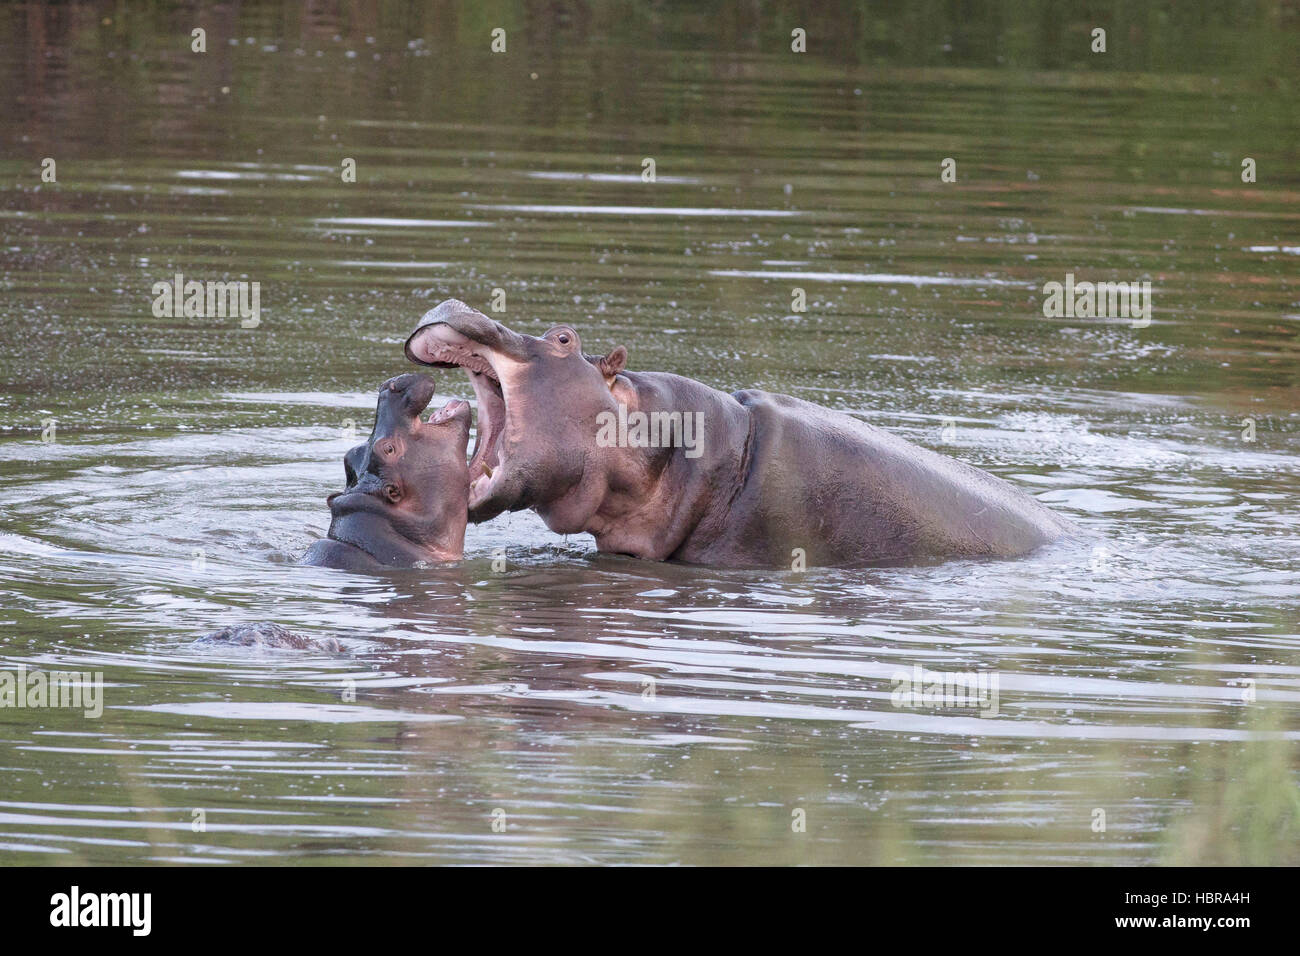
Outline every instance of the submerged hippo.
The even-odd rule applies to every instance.
[[[343,653],[345,649],[335,637],[316,638],[299,634],[272,622],[257,622],[230,626],[197,639],[194,644],[201,647],[217,645],[266,649],[310,650],[331,653]]]
[[[604,356],[584,355],[577,331],[564,325],[538,337],[517,333],[457,300],[447,300],[425,314],[405,344],[406,356],[422,365],[463,368],[469,374],[478,402],[478,439],[470,464],[469,519],[479,523],[507,510],[533,508],[556,533],[591,532],[599,550],[652,559],[738,567],[789,566],[802,555],[808,565],[844,566],[966,556],[1015,556],[1069,534],[1073,526],[1012,486],[980,470],[915,445],[859,420],[794,398],[753,390],[727,394],[687,378],[667,373],[626,371],[627,351],[620,345]]]
[[[425,422],[419,417],[434,395],[434,381],[427,376],[409,373],[388,380],[380,387],[374,427],[368,441],[351,449],[345,457],[346,489],[327,498],[332,516],[327,538],[312,544],[301,563],[353,570],[365,570],[459,560],[463,551],[469,483],[466,455],[471,408],[465,401],[451,400]]]

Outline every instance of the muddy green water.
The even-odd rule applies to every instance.
[[[273,5],[7,4],[0,20],[0,670],[102,672],[104,712],[0,707],[0,863],[735,862],[740,863],[1300,862],[1300,513],[1300,203],[1297,16],[1287,4],[1101,5],[1094,21],[1065,4],[918,3],[801,15],[799,5],[323,4],[286,12]],[[377,383],[407,368],[399,346],[421,312],[448,295],[486,308],[504,290],[504,322],[535,335],[560,320],[577,326],[589,351],[626,344],[633,368],[676,371],[724,388],[767,387],[838,408],[1008,478],[1099,536],[1017,561],[851,571],[728,572],[595,555],[588,537],[559,538],[526,512],[471,529],[462,566],[368,578],[293,564],[328,525],[323,497],[342,486],[341,456],[368,427]],[[261,321],[153,316],[151,286],[175,275],[260,282]],[[1042,316],[1043,284],[1077,278],[1152,283],[1152,322]],[[996,674],[999,711],[892,705],[895,673],[915,667]],[[344,642],[347,656],[194,647],[206,631],[262,619]],[[439,395],[471,397],[462,374],[444,373]],[[1089,53],[1092,26],[1108,27],[1108,53]],[[808,54],[789,52],[791,28],[808,29]],[[207,53],[189,51],[193,27],[207,29]],[[495,26],[507,29],[507,52],[489,51]]]

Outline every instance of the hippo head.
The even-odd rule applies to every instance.
[[[595,469],[589,459],[600,413],[618,408],[610,392],[616,377],[626,364],[627,351],[620,345],[604,357],[584,355],[578,333],[569,326],[556,326],[539,338],[517,333],[457,300],[446,300],[423,316],[405,346],[406,356],[416,363],[442,368],[459,367],[467,371],[476,395],[478,416],[476,445],[470,463],[469,519],[479,523],[507,510],[535,507],[554,529],[580,524],[578,516],[587,514],[603,492],[596,482],[582,480]]]
[[[353,448],[345,457],[346,489],[327,498],[332,517],[327,539],[314,543],[303,563],[357,569],[457,560],[462,556],[467,516],[469,477],[466,459],[470,418],[469,404],[455,399],[424,421],[419,417],[434,395],[434,381],[425,375],[405,374],[388,380],[380,387],[374,427],[368,441]]]

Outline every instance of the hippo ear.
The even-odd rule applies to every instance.
[[[628,355],[625,346],[619,345],[603,357],[599,358],[595,363],[605,378],[608,385],[612,387],[616,376],[626,367]]]

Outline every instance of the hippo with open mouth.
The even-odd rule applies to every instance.
[[[373,430],[368,441],[351,449],[345,457],[346,489],[327,498],[332,516],[327,538],[312,544],[301,563],[351,570],[373,570],[458,560],[462,558],[470,477],[466,462],[471,407],[466,402],[453,399],[423,422],[420,416],[432,399],[436,386],[429,376],[409,373],[388,380],[380,387]]]
[[[850,417],[795,398],[754,390],[727,394],[687,378],[667,373],[626,371],[627,351],[620,345],[604,356],[584,355],[577,331],[558,325],[539,338],[516,332],[457,300],[447,300],[425,314],[404,346],[407,357],[424,366],[464,368],[478,398],[478,438],[469,467],[469,520],[480,523],[508,510],[534,509],[557,534],[591,532],[599,550],[650,559],[738,567],[820,566],[846,566],[961,557],[1009,557],[1026,553],[1076,531],[1070,523],[1001,479]],[[648,441],[645,430],[610,427],[637,417],[661,424],[673,441]],[[687,416],[699,426],[692,442],[681,441]]]

